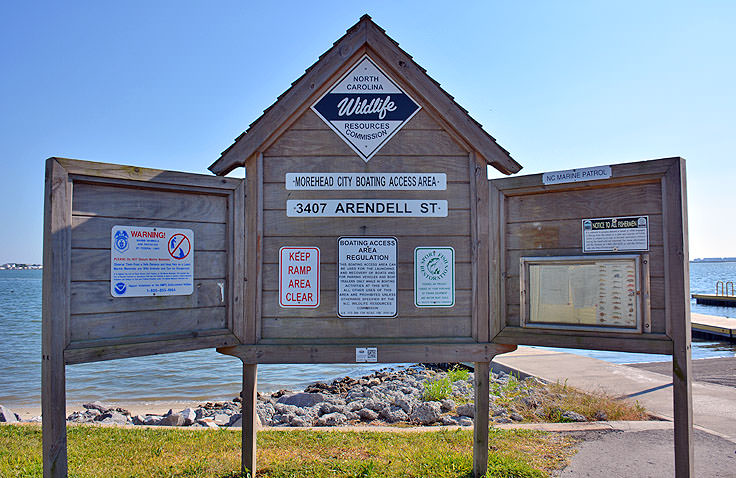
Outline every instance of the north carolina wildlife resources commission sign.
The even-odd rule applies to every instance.
[[[312,106],[312,110],[356,152],[366,162],[415,114],[422,108],[380,69],[366,54],[359,60],[355,66]]]

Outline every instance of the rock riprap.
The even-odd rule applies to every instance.
[[[473,374],[465,370],[444,371],[416,365],[405,369],[380,371],[358,379],[347,377],[335,380],[330,384],[319,382],[307,387],[301,392],[282,390],[269,394],[258,393],[257,416],[261,426],[278,427],[329,427],[351,425],[384,425],[388,424],[472,426],[475,412],[473,402]],[[242,426],[240,398],[236,397],[233,401],[210,402],[176,412],[172,409],[163,415],[149,414],[134,416],[127,410],[98,402],[84,403],[84,410],[72,413],[66,420],[73,423],[220,428]],[[544,401],[552,394],[545,385],[533,377],[520,381],[502,372],[492,373],[489,416],[493,423],[518,422],[530,418],[537,421],[545,421]],[[20,417],[0,404],[0,421],[19,421]],[[559,414],[566,421],[580,421],[586,418],[572,411],[560,410]]]

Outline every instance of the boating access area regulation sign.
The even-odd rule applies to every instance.
[[[364,55],[345,75],[312,106],[312,110],[366,162],[422,108],[370,59],[368,55]]]

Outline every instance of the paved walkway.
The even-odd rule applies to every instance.
[[[532,375],[547,381],[564,383],[577,388],[590,391],[603,391],[612,395],[636,400],[650,412],[670,420],[673,416],[672,381],[671,376],[627,366],[613,364],[595,359],[562,352],[537,349],[532,347],[520,347],[517,351],[496,357],[492,365],[494,370],[501,370],[518,372],[523,376]],[[704,382],[695,381],[692,386],[694,418],[695,427],[716,435],[736,443],[736,388]]]
[[[696,381],[702,381],[736,388],[736,357],[729,357],[725,358],[711,358],[692,360],[692,368],[693,376]],[[658,362],[631,364],[630,366],[641,369],[666,375],[670,375],[672,370],[672,361],[666,362]]]

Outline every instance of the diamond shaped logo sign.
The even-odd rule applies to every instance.
[[[366,162],[384,146],[394,134],[420,110],[420,106],[378,67],[366,54],[324,95],[312,106],[312,110],[334,131]]]

